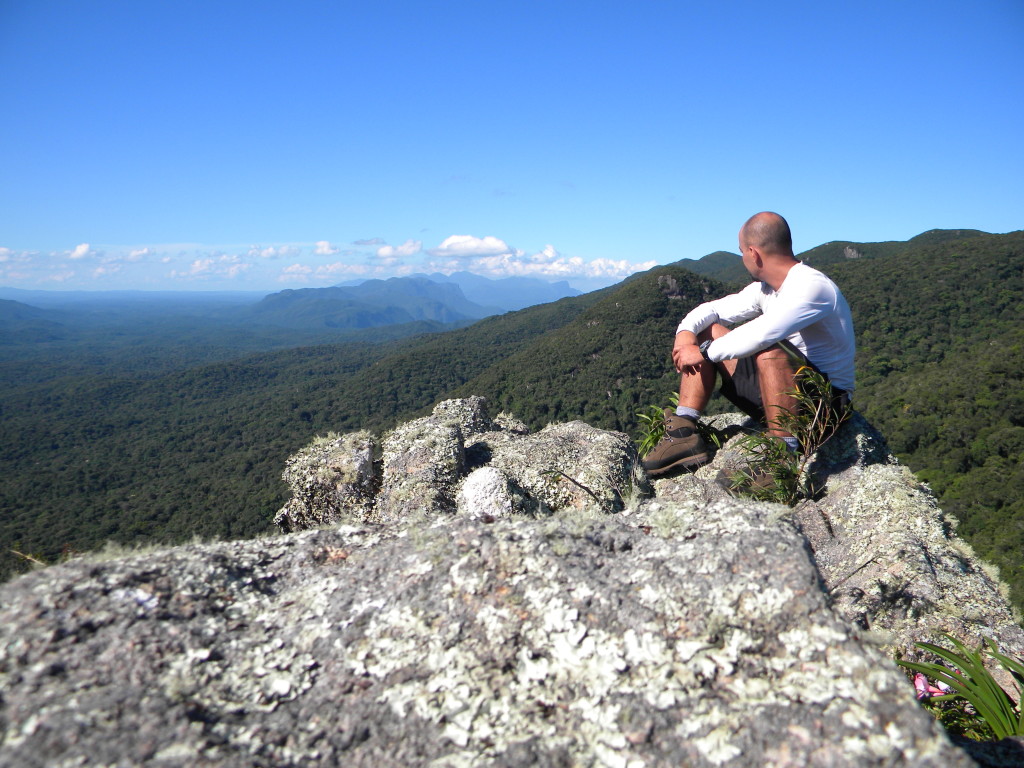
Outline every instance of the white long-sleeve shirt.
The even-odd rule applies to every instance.
[[[791,268],[778,292],[762,282],[752,283],[740,292],[699,305],[684,317],[677,329],[677,333],[685,330],[697,334],[716,322],[729,326],[744,321],[748,321],[713,342],[707,349],[708,357],[714,362],[745,357],[756,353],[786,338],[838,387],[852,394],[854,387],[854,362],[855,344],[852,318],[848,304],[836,285],[824,274],[800,262]]]

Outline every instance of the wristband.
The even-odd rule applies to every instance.
[[[707,340],[699,345],[699,349],[704,359],[709,362],[713,362],[710,358],[708,352],[709,347],[713,342],[713,340]]]

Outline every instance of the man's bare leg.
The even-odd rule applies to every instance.
[[[774,346],[755,355],[759,386],[769,434],[779,437],[791,437],[790,433],[778,427],[780,413],[784,411],[795,412],[798,403],[791,393],[795,387],[795,373],[792,362],[784,350]],[[705,362],[688,371],[682,371],[679,394],[679,406],[691,408],[702,413],[707,406],[716,384],[720,367],[723,374],[730,377],[735,374],[737,363],[734,359],[716,364]],[[698,343],[711,339],[716,339],[730,332],[728,328],[716,323],[697,335]]]
[[[705,361],[690,371],[684,370],[681,376],[679,395],[679,406],[691,408],[701,413],[705,410],[714,391],[718,373],[717,369],[720,365],[730,377],[735,373],[736,365],[735,359],[716,364]],[[717,323],[702,331],[697,337],[698,344],[711,339],[716,339],[728,333],[729,329]]]
[[[756,354],[755,359],[763,407],[768,427],[768,434],[778,437],[793,437],[789,432],[779,428],[779,417],[782,412],[796,413],[797,401],[791,393],[795,388],[795,373],[792,362],[784,350],[777,347],[773,347]]]

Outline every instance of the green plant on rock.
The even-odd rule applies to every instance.
[[[947,664],[896,660],[900,666],[936,681],[951,691],[940,695],[928,695],[930,691],[939,690],[918,685],[919,697],[932,705],[933,712],[946,727],[968,737],[982,739],[1024,735],[1024,705],[1016,703],[1013,697],[999,685],[984,664],[984,646],[973,652],[963,643],[945,633],[945,638],[955,646],[955,651],[930,643],[916,643],[917,647],[930,652],[944,660]],[[985,638],[989,653],[1012,677],[1016,684],[1018,703],[1024,690],[1024,664],[999,652],[995,643],[991,639]],[[959,706],[948,707],[947,701]]]
[[[642,459],[664,438],[665,430],[664,407],[651,404],[636,414],[639,420],[640,437],[637,441],[637,450]],[[672,409],[678,405],[678,393],[672,392],[669,396]]]
[[[798,452],[791,451],[782,440],[767,433],[750,434],[741,439],[740,444],[752,457],[747,466],[732,476],[730,490],[760,500],[793,505],[802,497],[814,494],[806,479],[805,469],[813,456],[849,416],[851,411],[849,404],[835,407],[833,388],[827,377],[809,366],[800,366],[795,375],[796,387],[787,394],[795,398],[796,406],[793,410],[783,410],[773,423],[774,427],[797,438],[800,448]]]
[[[738,494],[758,500],[792,505],[803,495],[800,480],[803,463],[800,455],[790,450],[783,441],[765,433],[745,435],[739,442],[739,447],[752,457],[746,466],[738,470],[731,476],[729,489]]]
[[[644,410],[636,413],[640,423],[640,435],[637,441],[637,450],[640,457],[644,457],[661,441],[665,433],[665,421],[664,412],[666,407],[674,410],[678,404],[678,393],[669,393],[670,406],[648,405]],[[713,446],[716,450],[721,447],[722,439],[718,431],[706,423],[698,422],[696,426],[699,434],[706,443]]]

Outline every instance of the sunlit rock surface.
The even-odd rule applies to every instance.
[[[364,477],[329,446],[323,450],[322,496],[333,509],[311,524],[335,526],[250,541],[178,547],[108,562],[77,561],[37,572],[0,587],[0,766],[312,766],[643,766],[965,766],[974,764],[915,703],[911,687],[883,645],[909,626],[929,627],[928,613],[871,602],[833,599],[856,575],[842,570],[866,557],[886,563],[861,589],[900,575],[913,591],[917,564],[891,575],[899,561],[879,531],[887,515],[904,526],[926,495],[892,463],[862,422],[818,461],[828,493],[800,511],[731,498],[714,482],[715,468],[658,482],[652,499],[624,436],[566,424],[531,435],[507,416],[490,421],[482,400],[451,402],[384,438],[381,483],[371,505],[345,485]],[[914,532],[933,561],[957,541],[933,508],[938,533]],[[979,600],[991,622],[1013,623],[995,582]],[[839,544],[857,528],[877,541],[844,560]],[[929,587],[929,605],[943,605],[944,579]],[[317,474],[308,448],[301,475]],[[974,561],[962,551],[962,573],[974,574]],[[815,518],[829,517],[828,539],[815,526]],[[990,630],[1012,640],[1013,628],[994,624]],[[898,514],[889,510],[888,495],[900,497]],[[402,439],[416,455],[401,457]]]
[[[947,633],[975,647],[988,638],[1013,657],[1024,658],[1024,631],[1008,602],[1006,589],[993,567],[975,557],[969,546],[955,535],[956,520],[942,512],[931,492],[891,455],[882,436],[856,412],[809,463],[808,470],[819,493],[784,514],[806,538],[833,609],[846,620],[869,632],[890,652],[910,659],[920,656],[915,642],[942,642],[941,633]],[[736,437],[728,440],[712,462],[695,473],[657,482],[659,498],[706,502],[730,497],[722,483],[713,480],[745,462]],[[720,416],[712,423],[724,431],[744,425],[742,416]],[[995,664],[992,671],[1009,692],[1017,692],[1006,672]]]
[[[283,476],[292,493],[292,497],[275,517],[274,522],[285,532],[308,529],[337,523],[344,518],[364,519],[371,513],[377,481],[374,459],[375,440],[369,432],[362,431],[339,436],[335,435],[319,438],[287,461]]]

